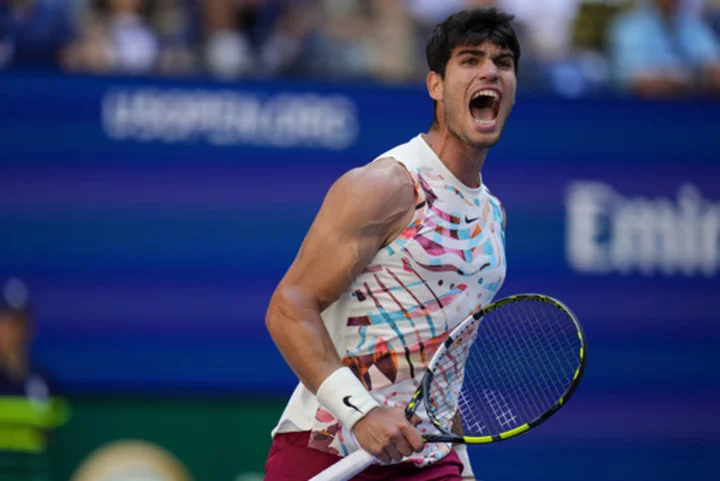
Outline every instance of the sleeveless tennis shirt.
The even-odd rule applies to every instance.
[[[385,406],[406,405],[416,390],[434,353],[452,330],[477,309],[490,303],[501,286],[506,273],[502,204],[483,186],[470,188],[458,181],[420,135],[409,141],[393,149],[377,158],[393,158],[405,166],[413,180],[417,194],[414,217],[405,230],[391,243],[379,251],[338,300],[322,312],[322,319],[344,364],[350,367],[380,404]],[[345,457],[359,448],[353,436],[300,382],[294,392],[272,436],[279,432],[311,431],[309,447]],[[407,461],[423,467],[440,459],[450,451],[450,445],[442,443],[428,443],[422,453],[416,454]],[[423,433],[436,431],[422,408],[416,413],[423,419],[418,428]]]

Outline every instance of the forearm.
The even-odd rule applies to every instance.
[[[357,422],[380,405],[351,370],[343,365],[320,315],[321,307],[302,295],[299,289],[280,287],[271,301],[266,322],[271,335],[286,361],[307,389],[314,394],[321,405],[330,412],[347,428],[352,429]]]
[[[276,292],[270,304],[266,318],[266,325],[277,347],[290,367],[302,383],[314,394],[325,379],[343,366],[320,314],[320,306],[304,297],[298,288],[290,287],[280,287]]]

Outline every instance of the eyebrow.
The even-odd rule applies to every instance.
[[[487,51],[480,49],[463,49],[458,52],[456,56],[470,55],[484,58],[488,56]],[[496,60],[501,59],[510,58],[514,60],[515,58],[514,54],[508,51],[504,51],[492,57]]]

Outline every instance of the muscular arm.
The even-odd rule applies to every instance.
[[[392,159],[384,159],[346,173],[331,188],[293,263],[272,296],[266,318],[266,324],[273,339],[286,361],[304,385],[314,394],[327,377],[343,365],[320,316],[322,311],[337,300],[383,245],[401,231],[411,220],[414,207],[415,195],[413,183],[405,168]]]
[[[363,449],[383,462],[397,461],[423,449],[424,443],[422,436],[414,427],[420,420],[416,417],[408,422],[402,407],[382,408],[349,369],[344,367],[320,315],[328,306],[338,299],[384,244],[401,232],[409,223],[414,212],[415,188],[405,168],[392,159],[384,159],[345,174],[331,188],[293,263],[273,294],[266,318],[266,324],[279,350],[300,380],[346,427],[350,428]],[[330,322],[344,322],[344,319],[334,319]],[[349,397],[353,399],[353,405],[348,404]]]

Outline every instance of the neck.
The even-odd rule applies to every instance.
[[[488,153],[489,148],[479,148],[471,146],[464,142],[446,128],[435,124],[425,136],[425,140],[438,157],[460,182],[471,188],[476,188],[480,186],[480,174]]]

